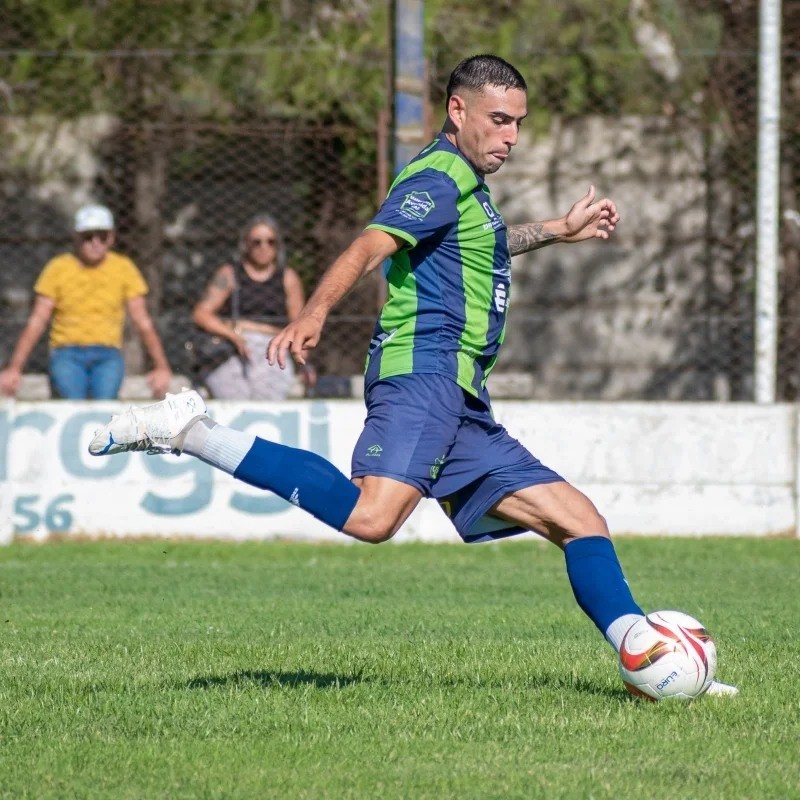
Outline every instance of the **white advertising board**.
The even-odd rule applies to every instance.
[[[495,404],[495,415],[543,461],[591,496],[616,533],[667,535],[769,535],[797,532],[797,413],[794,407],[735,404],[559,404],[506,401]],[[120,409],[118,403],[5,401],[0,407],[0,541],[7,543],[17,537],[45,539],[51,536],[171,536],[241,539],[284,537],[303,540],[348,541],[297,508],[270,493],[247,486],[193,458],[132,453],[105,458],[92,458],[85,449],[94,429]],[[210,403],[211,412],[218,421],[291,446],[313,449],[349,475],[350,452],[361,430],[365,412],[361,401],[293,401],[274,404]],[[398,534],[396,540],[461,541],[434,501],[424,501]]]

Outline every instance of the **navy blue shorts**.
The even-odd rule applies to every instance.
[[[425,496],[435,498],[453,523],[465,542],[488,541],[520,533],[524,529],[486,513],[503,497],[525,487],[564,480],[560,475],[545,466],[493,419],[488,409],[449,378],[433,374],[408,374],[374,382],[366,390],[367,419],[352,456],[352,477],[385,476],[413,486]]]

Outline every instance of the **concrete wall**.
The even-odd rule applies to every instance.
[[[599,197],[613,197],[623,218],[611,240],[545,248],[515,258],[506,345],[498,369],[531,372],[534,377],[531,397],[543,400],[626,400],[630,399],[723,400],[748,398],[752,356],[752,295],[741,288],[752,274],[753,256],[746,246],[753,232],[745,229],[730,238],[732,192],[724,180],[720,136],[667,117],[624,117],[616,119],[589,116],[573,120],[554,118],[549,132],[534,134],[526,127],[506,166],[490,179],[493,195],[509,225],[561,216],[594,184]]]
[[[798,410],[791,405],[541,403],[502,401],[495,403],[496,416],[543,461],[592,497],[615,533],[647,535],[798,535]],[[51,536],[173,536],[238,539],[288,537],[307,540],[347,541],[290,504],[238,482],[194,459],[136,453],[100,459],[89,456],[85,449],[94,429],[119,410],[119,403],[4,401],[0,402],[0,541],[7,543],[17,537],[44,540]],[[352,448],[365,417],[362,402],[352,400],[267,404],[211,403],[212,415],[219,421],[294,446],[313,449],[347,472]],[[448,521],[433,501],[424,501],[399,533],[397,540],[460,541]]]
[[[549,131],[533,133],[528,125],[505,167],[490,179],[495,198],[509,225],[562,215],[592,182],[600,195],[615,198],[623,218],[611,241],[545,248],[515,259],[507,340],[497,371],[529,375],[525,394],[538,400],[593,399],[614,401],[631,399],[736,400],[752,397],[752,227],[743,226],[730,236],[733,194],[727,184],[721,136],[668,115],[653,118],[588,116],[578,119],[553,118]],[[0,194],[0,302],[7,313],[0,319],[0,355],[8,356],[29,309],[33,280],[53,251],[65,245],[69,212],[90,197],[104,168],[99,152],[118,128],[115,119],[102,115],[57,122],[48,117],[6,120],[3,130],[10,144],[0,151],[0,173],[8,178],[7,200]],[[218,228],[219,186],[200,178],[170,184],[168,221],[161,261],[168,301],[159,321],[173,365],[180,369],[190,309],[212,265],[229,257],[231,239],[186,238],[188,232]],[[372,323],[337,323],[333,316],[322,345],[329,372],[360,370]],[[362,304],[345,305],[342,312],[371,314],[371,289],[366,286]],[[141,368],[136,338],[126,349],[131,374]],[[46,348],[40,344],[28,366],[35,371],[46,368]],[[133,224],[127,195],[115,209],[123,224]],[[276,186],[250,184],[248,190],[263,201]],[[315,252],[307,263],[323,265],[329,256]],[[337,223],[332,227],[345,245],[350,234]],[[136,247],[132,229],[125,229],[123,245]],[[145,253],[130,252],[139,263]],[[240,185],[236,196],[249,196]],[[341,352],[349,353],[344,367]]]

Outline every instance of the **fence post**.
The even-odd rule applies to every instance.
[[[779,131],[781,97],[780,92],[781,0],[761,0],[760,5],[757,192],[756,235],[756,261],[755,400],[759,403],[773,403],[776,398],[776,384],[778,321],[779,212],[779,170],[780,166]]]
[[[395,27],[394,146],[394,169],[397,173],[411,160],[424,145],[427,88],[425,84],[426,74],[423,43],[424,25],[424,0],[397,0]]]

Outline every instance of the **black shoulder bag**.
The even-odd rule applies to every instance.
[[[203,384],[210,373],[238,352],[233,343],[228,339],[201,329],[197,327],[185,344],[189,359],[189,372],[194,384]],[[235,327],[239,317],[239,282],[236,268],[234,268],[234,284],[231,297],[231,317]]]

